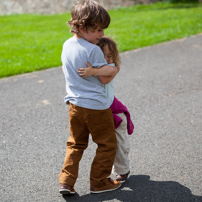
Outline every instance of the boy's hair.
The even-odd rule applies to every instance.
[[[71,11],[71,20],[69,21],[68,22],[69,27],[71,28],[70,31],[72,33],[78,34],[79,32],[79,28],[80,26],[86,31],[90,28],[94,30],[97,28],[99,28],[104,29],[108,27],[110,23],[110,17],[107,11],[100,5],[95,1],[88,0],[86,1],[80,2],[75,5]]]
[[[111,50],[112,56],[114,61],[113,61],[115,64],[115,66],[120,65],[121,61],[121,59],[119,55],[118,49],[116,44],[113,40],[112,38],[105,36],[104,36],[100,38],[98,43],[97,44],[101,49],[104,53],[104,46],[108,45],[110,52]]]

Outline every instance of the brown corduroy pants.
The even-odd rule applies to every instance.
[[[92,136],[92,140],[98,145],[95,156],[91,166],[90,181],[91,187],[98,187],[102,186],[102,180],[108,177],[111,173],[116,151],[116,140],[113,115],[110,108],[105,110],[95,110],[79,107],[69,103],[69,131],[70,135],[68,141],[67,140],[66,154],[62,171],[59,175],[59,180],[60,184],[66,184],[71,186],[75,186],[74,185],[78,176],[79,162],[80,161],[84,151],[88,147],[89,134],[93,135]]]

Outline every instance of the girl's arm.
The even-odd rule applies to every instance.
[[[116,70],[115,74],[114,74],[111,76],[98,76],[98,77],[101,82],[101,83],[106,84],[110,83],[114,78],[120,70],[120,66],[116,66]]]
[[[93,68],[87,61],[86,63],[88,67],[86,68],[79,68],[77,71],[80,77],[85,78],[91,76],[98,76],[98,77],[103,84],[108,84],[116,75],[119,71],[120,68],[118,66],[118,68],[114,66],[110,66],[106,65],[101,67],[102,68]]]

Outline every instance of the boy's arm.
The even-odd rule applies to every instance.
[[[119,71],[120,68],[118,67],[105,65],[100,68],[93,68],[87,61],[86,63],[88,67],[86,68],[79,68],[77,71],[80,77],[85,78],[91,76],[98,76],[98,77],[103,84],[106,84],[110,82],[116,75]]]

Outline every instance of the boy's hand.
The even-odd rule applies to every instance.
[[[85,78],[93,75],[94,70],[92,66],[87,62],[86,61],[87,67],[88,68],[78,68],[77,73],[78,71],[79,76],[82,76],[80,77]]]

